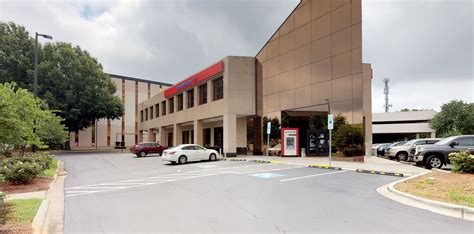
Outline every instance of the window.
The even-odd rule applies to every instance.
[[[459,144],[458,146],[474,146],[474,138],[463,138],[458,140]]]
[[[183,150],[194,150],[194,147],[192,146],[186,146],[181,149]]]
[[[159,104],[156,104],[155,106],[155,110],[156,114],[155,112],[155,117],[158,118],[160,114],[159,113],[160,109],[159,108]]]
[[[180,94],[177,96],[178,100],[177,107],[177,111],[179,111],[183,110],[183,104],[184,106],[183,101],[183,94]]]
[[[153,119],[154,117],[154,108],[152,105],[150,108],[150,119]]]
[[[223,79],[222,77],[214,80],[213,81],[213,101],[214,101],[218,100],[223,99],[224,95],[223,86]]]
[[[199,87],[199,105],[202,105],[207,103],[207,84],[207,83],[200,86]]]
[[[169,99],[169,113],[174,113],[174,97],[173,97]]]
[[[145,121],[148,121],[148,108],[146,108],[145,111]]]
[[[166,101],[162,101],[162,105],[161,103],[162,107],[162,114],[163,116],[166,115]]]
[[[194,89],[190,89],[192,90],[187,91],[187,108],[192,108],[194,105]]]
[[[142,109],[140,112],[140,115],[141,117],[140,118],[142,123],[144,120],[144,114]]]

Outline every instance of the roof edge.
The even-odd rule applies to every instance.
[[[120,75],[109,73],[104,73],[113,78],[117,78],[134,81],[148,83],[155,84],[163,86],[172,86],[173,84],[161,82],[151,80],[143,79],[139,78],[131,77]]]

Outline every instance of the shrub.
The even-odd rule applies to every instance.
[[[34,154],[31,154],[19,157],[13,157],[2,160],[0,166],[0,174],[4,177],[6,181],[16,184],[20,184],[29,183],[39,175],[40,175],[51,166],[52,161],[53,157],[47,153],[38,153]]]
[[[362,149],[358,148],[345,148],[343,149],[343,153],[346,157],[359,156],[363,156],[364,154]]]
[[[449,154],[449,159],[450,161],[452,166],[452,170],[455,172],[464,173],[469,173],[474,174],[474,155],[470,155],[469,151],[466,150],[461,152]]]
[[[12,165],[10,165],[3,170],[3,176],[4,174],[6,180],[14,184],[25,184],[29,183],[35,179],[36,177],[42,173],[42,169],[41,168],[38,164],[29,162],[19,162],[21,161],[17,162]]]

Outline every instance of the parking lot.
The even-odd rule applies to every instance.
[[[376,188],[399,179],[395,177],[357,173],[352,171],[320,169],[294,165],[222,161],[193,163],[182,165],[170,165],[157,156],[138,158],[131,154],[108,153],[96,153],[92,154],[70,154],[57,157],[65,162],[66,169],[69,173],[65,187],[65,229],[66,233],[77,232],[218,232],[298,232],[302,231],[321,232],[379,232],[387,230],[394,232],[462,232],[471,233],[473,229],[472,222],[459,220],[403,205],[387,199],[376,192]]]

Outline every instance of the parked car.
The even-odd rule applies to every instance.
[[[416,147],[415,155],[413,160],[419,164],[424,165],[427,169],[436,168],[440,168],[444,165],[448,164],[449,160],[448,156],[450,153],[463,151],[464,150],[468,150],[472,154],[474,154],[474,135],[463,135],[459,136],[455,136],[446,138],[432,145],[425,145]]]
[[[440,140],[441,139],[431,138],[427,138],[425,139],[416,139],[409,141],[402,145],[392,147],[387,151],[386,156],[391,159],[397,159],[400,161],[408,161],[412,147],[416,147],[417,145],[421,145],[434,144]],[[413,152],[412,156],[415,153]]]
[[[400,146],[406,143],[406,141],[398,141],[400,142],[395,142],[390,144],[387,146],[383,148],[378,148],[377,150],[377,154],[382,156],[386,156],[386,152],[390,149],[396,146]]]
[[[274,155],[281,156],[281,144],[279,144],[275,145],[275,146],[268,149],[269,156],[270,155]]]
[[[377,145],[373,150],[375,156],[384,156],[385,150],[391,145],[393,144],[391,143],[383,143],[381,144],[377,144]]]
[[[139,157],[144,157],[149,154],[157,154],[161,155],[163,151],[167,149],[167,147],[159,145],[158,143],[150,142],[143,142],[137,144],[131,148],[131,152]]]
[[[164,150],[162,156],[162,160],[167,161],[174,163],[184,164],[190,161],[198,161],[207,160],[214,161],[218,159],[219,155],[217,151],[212,149],[208,149],[202,146],[195,144],[182,144],[170,149]]]

